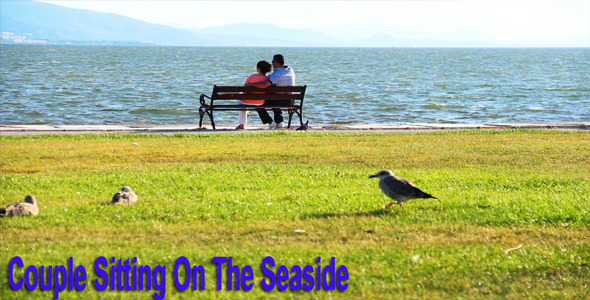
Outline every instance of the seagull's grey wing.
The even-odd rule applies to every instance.
[[[404,191],[405,189],[403,183],[399,181],[394,177],[385,177],[380,180],[379,186],[384,193],[389,197],[397,201],[405,201]]]
[[[408,194],[411,198],[436,198],[427,193],[423,191],[411,182],[405,179],[397,177],[398,180],[403,183]]]
[[[35,205],[28,203],[15,203],[6,207],[6,214],[9,215],[37,215],[38,213],[38,209]]]
[[[380,182],[380,186],[383,192],[388,196],[398,201],[404,202],[414,198],[419,198],[419,190],[408,181],[394,176],[386,177]]]
[[[5,207],[5,214],[8,215],[13,215],[18,214],[19,209],[19,205],[22,203],[13,203]]]
[[[7,205],[5,208],[6,210],[13,209],[19,205],[17,204],[21,204],[19,203],[14,203]]]

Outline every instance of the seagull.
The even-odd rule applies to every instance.
[[[301,131],[299,130],[307,131],[309,127],[309,120],[307,120],[306,123],[296,129],[296,131]]]
[[[375,174],[368,177],[371,178],[379,177],[379,186],[384,194],[396,201],[388,204],[385,208],[390,208],[393,205],[398,203],[403,210],[403,203],[416,198],[428,198],[439,199],[429,194],[424,192],[410,182],[402,178],[395,176],[390,170],[383,170]]]
[[[0,208],[0,216],[11,215],[15,216],[18,215],[38,215],[39,210],[35,196],[28,195],[23,202],[14,203],[9,205],[4,208]]]
[[[136,193],[128,186],[124,186],[119,192],[114,195],[111,204],[126,205],[131,205],[136,203],[138,199],[138,197]]]

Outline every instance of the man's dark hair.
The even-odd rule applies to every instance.
[[[280,65],[284,65],[284,58],[282,54],[277,54],[273,56],[273,62],[276,62],[280,64]]]
[[[257,68],[259,68],[263,74],[266,74],[270,72],[271,70],[272,65],[268,62],[266,60],[262,60],[257,63]]]

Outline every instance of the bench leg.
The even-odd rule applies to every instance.
[[[208,110],[206,111],[209,116],[211,122],[212,128],[213,129],[215,130],[216,128],[215,129],[215,124],[213,116],[213,114],[212,110]]]
[[[204,113],[203,109],[200,108],[199,111],[200,120],[199,121],[199,128],[202,128],[203,119],[205,112]]]
[[[289,118],[288,124],[287,128],[290,128],[291,127],[292,117],[294,113],[295,112],[291,109],[288,110]]]
[[[299,118],[300,122],[300,126],[303,126],[302,117],[302,109],[301,111],[297,110],[296,111],[296,112]]]

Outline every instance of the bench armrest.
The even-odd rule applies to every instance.
[[[201,105],[206,105],[205,100],[206,102],[205,98],[210,99],[211,99],[210,97],[204,94],[201,94],[200,96],[200,100],[199,100]]]

